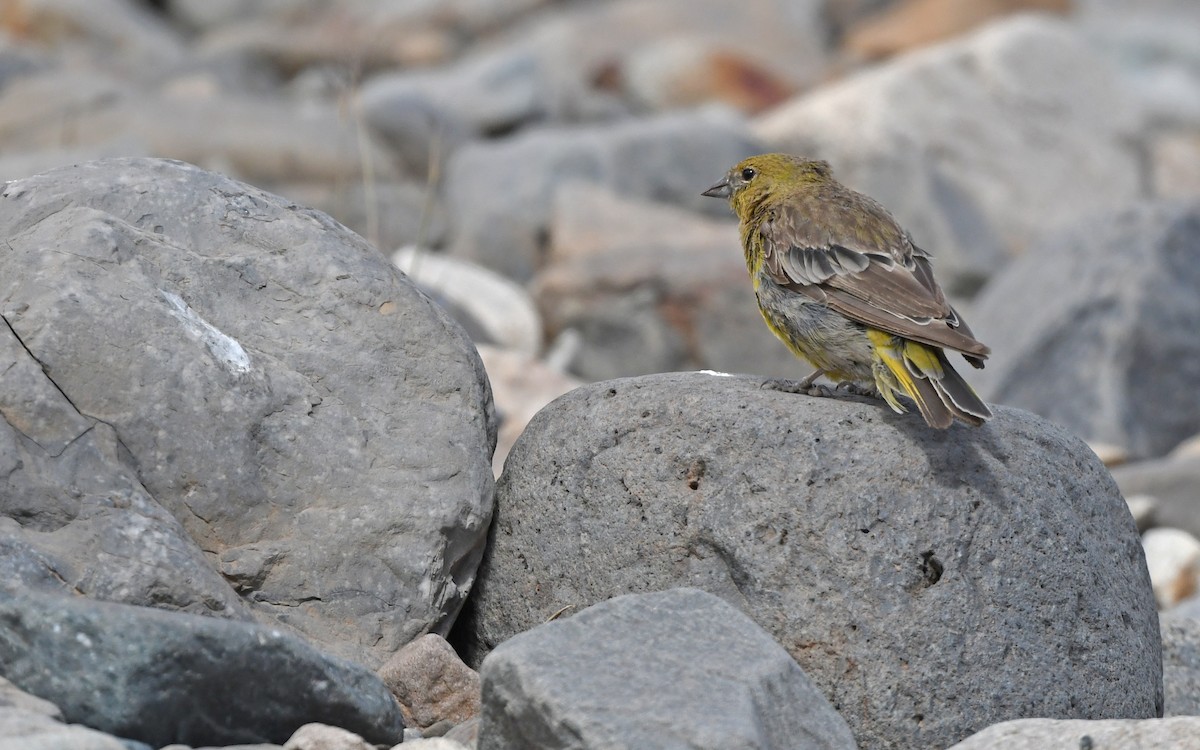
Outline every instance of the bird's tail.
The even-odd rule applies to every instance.
[[[874,371],[877,388],[893,410],[902,413],[907,410],[897,399],[897,394],[905,395],[914,401],[926,422],[933,427],[943,429],[949,427],[956,417],[969,425],[978,426],[991,417],[992,413],[984,402],[952,367],[941,349],[895,336],[878,330],[867,330],[876,357]]]

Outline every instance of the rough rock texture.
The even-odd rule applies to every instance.
[[[1082,441],[1028,413],[1002,407],[986,427],[930,430],[916,414],[894,415],[880,401],[802,396],[762,390],[758,380],[691,373],[624,379],[586,386],[561,397],[537,415],[511,453],[497,488],[497,513],[475,591],[457,630],[471,664],[497,644],[544,621],[564,607],[580,608],[618,594],[687,585],[701,587],[737,605],[783,644],[851,725],[862,747],[919,748],[946,746],[991,723],[1017,717],[1140,718],[1162,714],[1162,688],[1157,613],[1134,523],[1108,472]]]
[[[755,623],[721,599],[699,590],[683,588],[658,593],[617,597],[566,619],[542,625],[499,646],[483,663],[483,709],[479,750],[504,750],[588,748],[742,748],[749,750],[804,747],[820,750],[857,748],[848,726],[785,650]]]
[[[1023,17],[989,26],[975,35],[906,56],[787,103],[757,120],[753,131],[775,149],[828,158],[841,181],[880,200],[939,262],[939,277],[950,292],[969,293],[998,268],[1008,252],[1023,250],[1044,228],[1090,213],[1121,206],[1140,194],[1139,163],[1130,139],[1139,125],[1138,108],[1100,57],[1067,24],[1047,18]]]
[[[479,714],[480,679],[478,673],[465,665],[446,641],[436,634],[429,634],[408,644],[378,670],[378,674],[400,703],[406,724],[423,730],[441,721],[459,724]]]
[[[0,661],[8,678],[20,688],[56,703],[67,720],[158,746],[177,741],[192,745],[284,741],[301,725],[315,721],[349,729],[376,743],[400,743],[404,728],[400,709],[383,682],[362,667],[323,655],[299,638],[265,626],[56,595],[23,593],[11,589],[0,591]]]
[[[1179,717],[1170,719],[1086,721],[1034,718],[1004,722],[990,727],[953,746],[947,750],[1105,750],[1109,748],[1125,750],[1167,750],[1193,747],[1200,736],[1200,717]]]
[[[652,198],[712,213],[726,213],[728,208],[699,194],[739,160],[761,150],[750,138],[742,121],[723,112],[704,111],[588,128],[545,130],[498,141],[469,144],[455,153],[448,167],[445,186],[446,202],[457,213],[451,251],[523,281],[533,276],[545,247],[556,189],[573,180],[599,183],[634,198]]]
[[[1200,381],[1200,263],[1200,203],[1186,204],[1142,204],[1114,214],[1098,216],[1043,240],[989,284],[976,301],[971,318],[972,328],[994,351],[986,369],[974,375],[979,392],[990,400],[1027,409],[1069,428],[1084,439],[1121,445],[1136,457],[1157,457],[1200,430],[1200,399],[1196,399],[1196,383]]]
[[[66,589],[101,599],[242,616],[249,613],[217,575],[259,616],[295,627],[333,652],[375,666],[418,634],[448,627],[470,583],[482,548],[493,493],[490,460],[496,428],[487,381],[476,353],[460,328],[366,243],[330,220],[256,189],[175,161],[137,159],[95,162],[9,183],[0,196],[0,378],[0,570],[32,587]]]
[[[1165,703],[1164,716],[1200,716],[1200,619],[1170,613],[1161,617],[1160,624],[1162,635],[1164,692]]]

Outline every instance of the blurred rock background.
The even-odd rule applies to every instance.
[[[702,368],[786,377],[805,370],[760,325],[726,206],[698,194],[740,157],[767,150],[790,150],[829,159],[841,180],[880,199],[935,257],[939,276],[995,354],[976,384],[992,400],[1033,410],[1075,431],[1113,463],[1141,461],[1115,470],[1149,529],[1156,519],[1200,535],[1200,474],[1195,451],[1166,455],[1200,430],[1200,121],[1200,8],[1190,0],[745,0],[105,0],[3,0],[0,4],[0,178],[8,180],[103,156],[163,156],[192,162],[327,212],[371,241],[459,319],[483,349],[504,424],[495,463],[497,474],[512,442],[538,407],[580,383],[619,376]]]
[[[494,473],[535,411],[580,384],[622,376],[698,368],[791,377],[807,372],[765,329],[755,308],[727,206],[699,195],[730,166],[751,153],[783,149],[828,159],[841,180],[883,201],[935,259],[937,274],[994,356],[972,380],[988,400],[1037,412],[1082,437],[1109,466],[1139,524],[1159,608],[1200,616],[1200,4],[1190,0],[294,0],[0,0],[0,181],[104,157],[153,156],[184,160],[322,210],[367,239],[464,325],[481,352],[501,419]]]

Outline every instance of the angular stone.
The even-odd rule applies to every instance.
[[[1154,717],[1162,712],[1161,658],[1154,600],[1135,526],[1110,475],[1084,442],[1027,412],[1000,407],[986,427],[930,430],[916,414],[894,415],[882,402],[851,397],[815,398],[762,390],[758,379],[693,373],[630,378],[585,386],[556,400],[532,421],[511,453],[497,488],[497,513],[471,602],[455,629],[469,664],[506,639],[544,622],[564,607],[580,608],[619,594],[687,585],[700,587],[736,604],[783,644],[851,725],[861,746],[923,749],[946,746],[993,722],[1025,716],[1123,718]]]
[[[423,730],[441,721],[459,724],[479,715],[480,685],[478,673],[464,665],[444,638],[435,634],[428,634],[408,644],[378,670],[378,674],[400,703],[406,724]]]
[[[851,730],[786,651],[743,613],[713,595],[694,589],[678,589],[657,593],[617,597],[566,618],[537,627],[500,645],[483,663],[483,709],[479,737],[479,750],[523,750],[532,746],[547,750],[587,747],[652,748],[701,747],[761,750],[802,747],[824,750],[857,749]]]
[[[380,680],[361,667],[323,655],[298,638],[267,626],[173,613],[148,608],[96,602],[77,597],[24,593],[7,588],[0,597],[0,660],[13,683],[58,705],[67,720],[159,747],[176,741],[192,745],[284,741],[301,725],[314,721],[345,727],[377,743],[399,743],[404,728],[399,707]]]

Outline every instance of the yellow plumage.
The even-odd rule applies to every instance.
[[[741,162],[704,194],[728,199],[739,220],[745,259],[762,315],[769,328],[797,355],[811,362],[818,370],[787,389],[823,393],[812,384],[820,376],[864,386],[880,395],[896,412],[906,411],[899,395],[913,401],[930,426],[946,428],[956,419],[976,426],[992,416],[989,409],[949,363],[944,350],[959,351],[973,366],[982,367],[989,349],[977,341],[946,299],[933,277],[927,254],[916,246],[885,209],[876,202],[835,182],[827,163],[779,154],[766,154]]]

